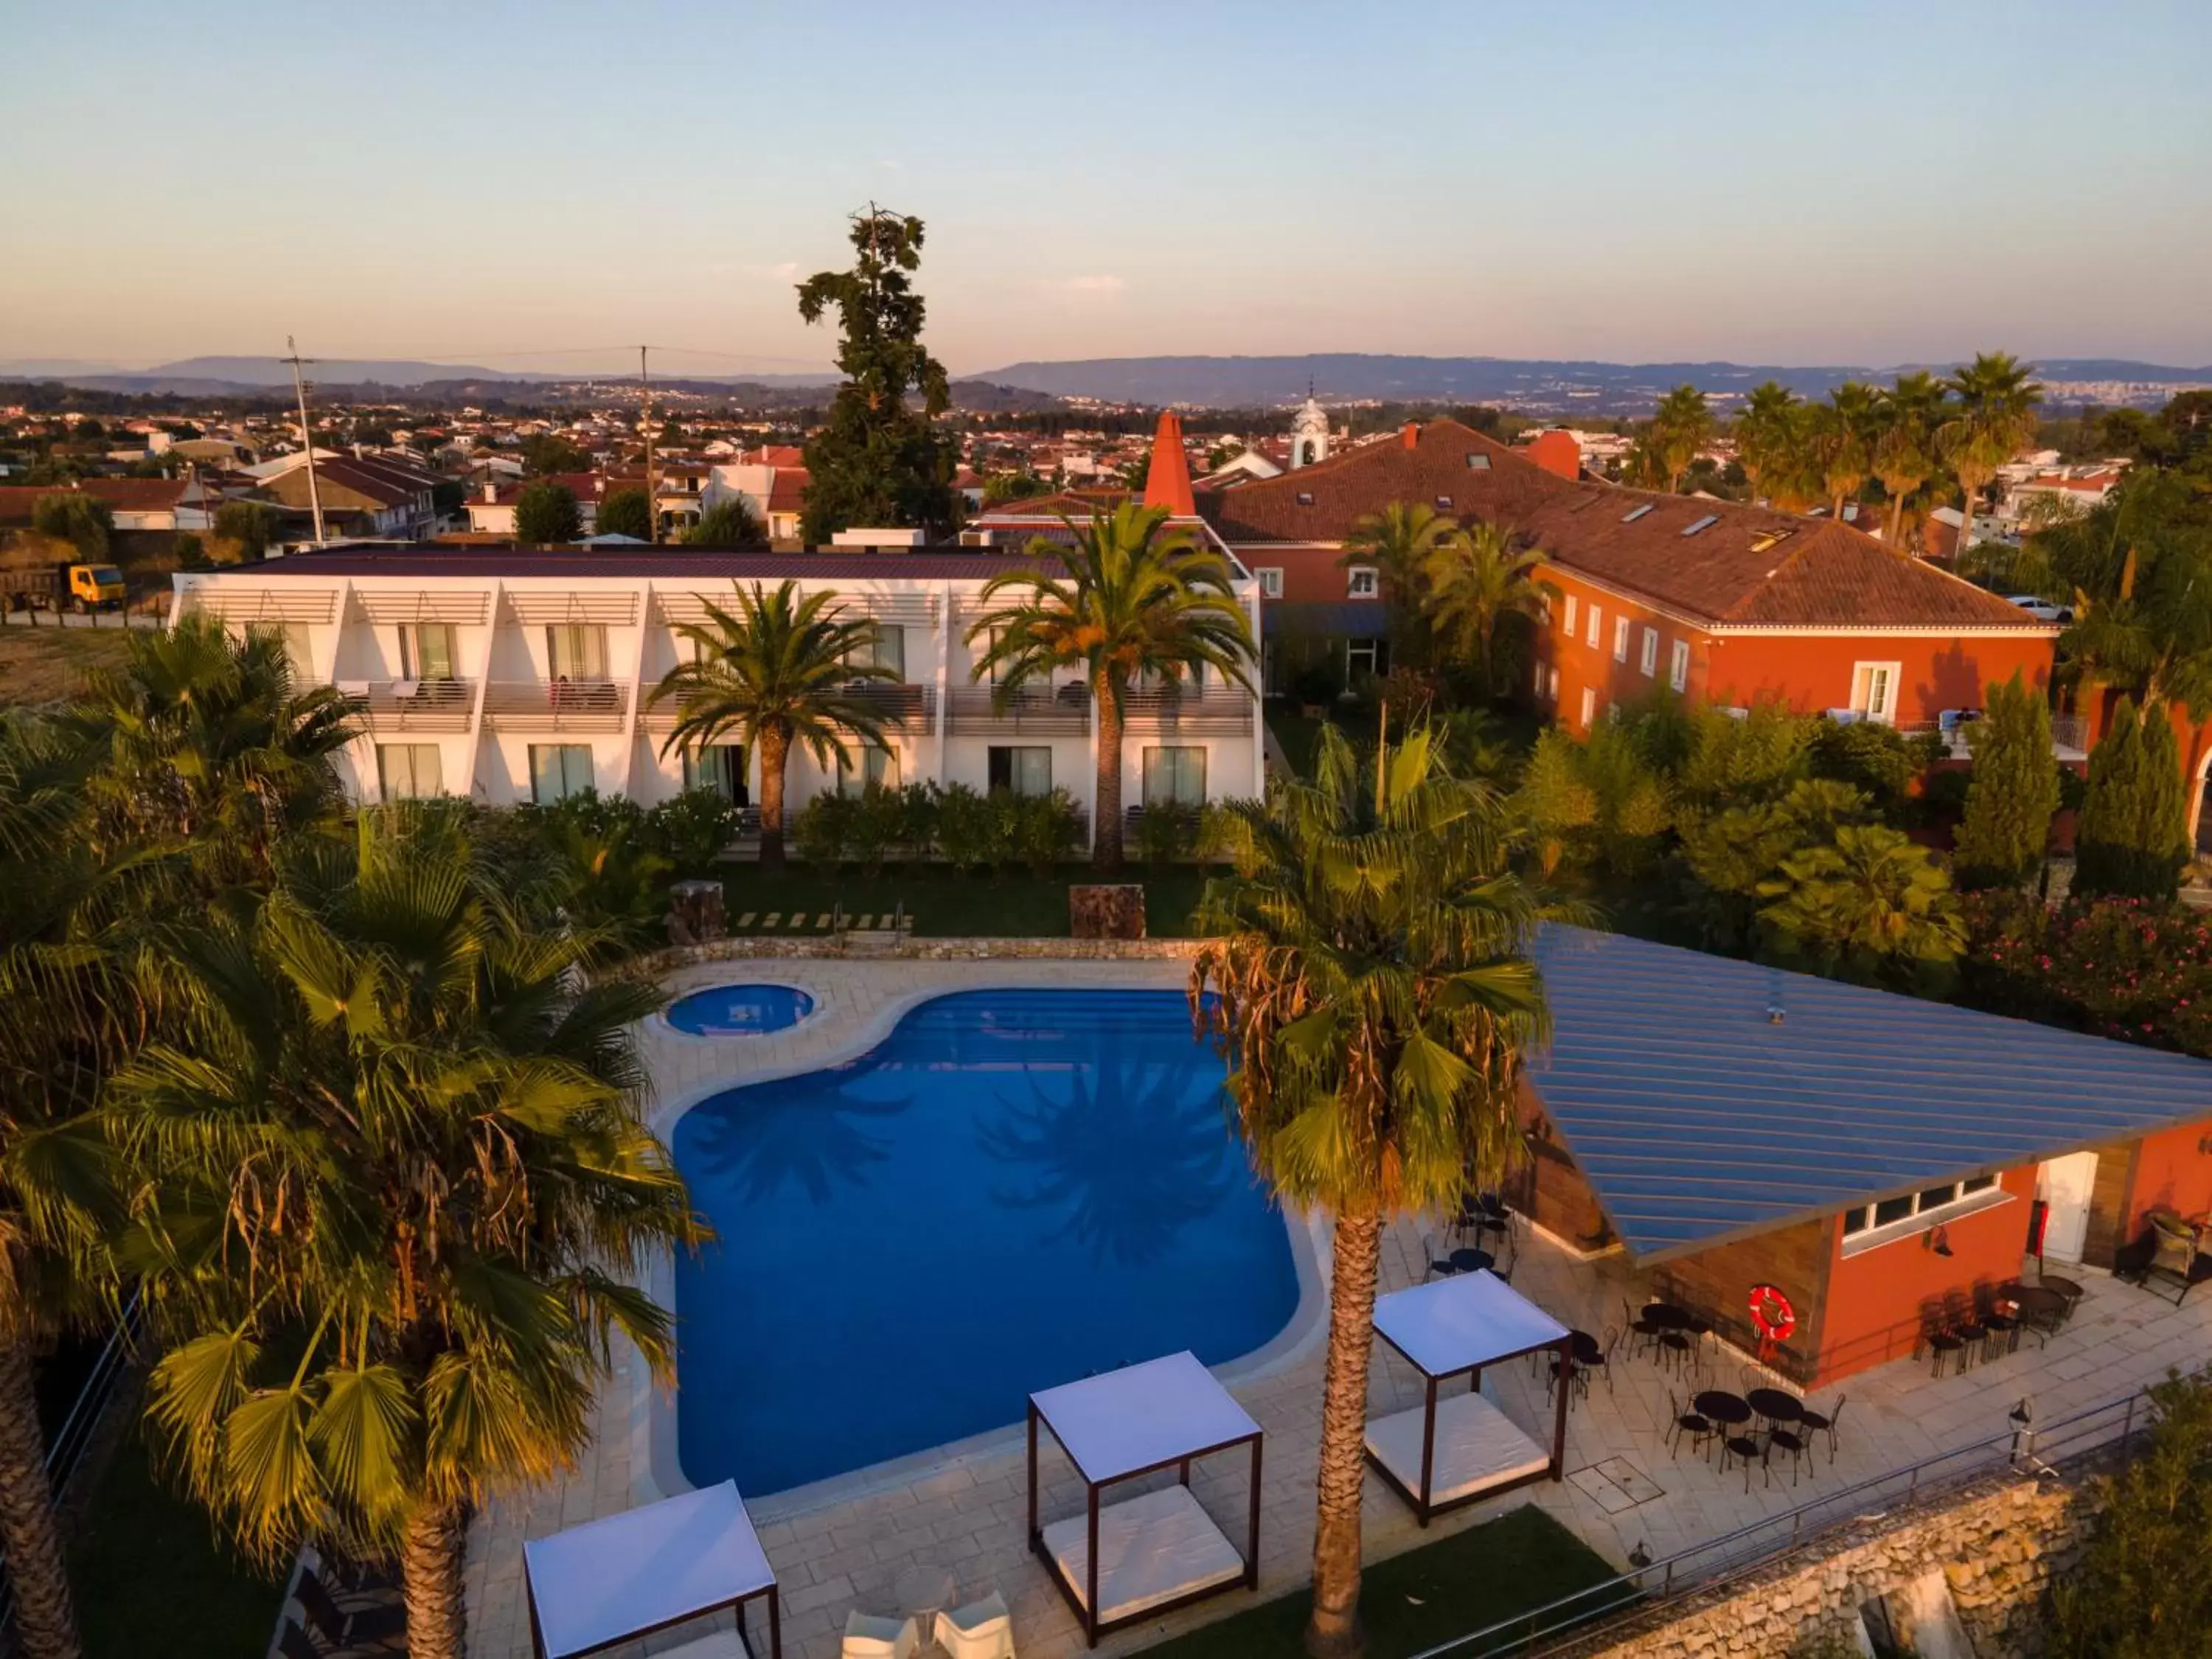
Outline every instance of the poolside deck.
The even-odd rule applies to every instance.
[[[1659,1557],[1788,1508],[1832,1486],[2002,1432],[2012,1402],[2031,1394],[2045,1421],[2183,1367],[2212,1362],[2212,1297],[2180,1307],[2081,1269],[2087,1295],[2072,1322],[2049,1343],[1935,1382],[1921,1363],[1899,1362],[1849,1380],[1840,1457],[1793,1490],[1782,1467],[1771,1488],[1686,1455],[1677,1462],[1661,1446],[1670,1389],[1684,1387],[1644,1360],[1620,1362],[1612,1388],[1599,1381],[1570,1418],[1566,1481],[1538,1484],[1438,1519],[1425,1534],[1379,1480],[1367,1482],[1366,1531],[1370,1557],[1385,1556],[1534,1502],[1618,1564],[1638,1544]],[[1023,1455],[1012,1439],[955,1459],[923,1459],[898,1479],[754,1504],[762,1540],[783,1585],[785,1651],[800,1659],[836,1655],[847,1610],[897,1611],[895,1585],[920,1566],[949,1570],[963,1601],[998,1588],[1006,1595],[1024,1659],[1071,1659],[1084,1650],[1081,1632],[1025,1545]],[[1180,963],[783,961],[756,963],[757,976],[797,984],[816,994],[817,1012],[790,1030],[731,1048],[653,1030],[647,1046],[666,1115],[711,1085],[827,1063],[872,1042],[917,996],[997,985],[1180,988]],[[526,1659],[531,1644],[521,1588],[521,1541],[662,1495],[652,1480],[648,1418],[637,1390],[620,1381],[602,1392],[598,1440],[567,1482],[486,1510],[472,1529],[466,1581],[472,1659]],[[1312,1344],[1233,1391],[1267,1431],[1261,1595],[1285,1593],[1309,1577],[1320,1407],[1321,1350]],[[1524,1231],[1513,1285],[1569,1324],[1601,1333],[1642,1290],[1617,1257],[1586,1261]],[[1236,1594],[1107,1637],[1100,1652],[1126,1653],[1250,1604]],[[1523,1425],[1545,1422],[1544,1381],[1513,1362],[1494,1370],[1486,1393]],[[1419,1282],[1430,1255],[1428,1230],[1408,1222],[1387,1237],[1382,1289]],[[1370,1416],[1419,1403],[1419,1378],[1377,1344]],[[1216,1513],[1241,1514],[1242,1470],[1227,1464],[1197,1474],[1194,1488]],[[1638,1504],[1594,1470],[1620,1457],[1660,1492]],[[1066,1473],[1046,1490],[1047,1517],[1073,1512],[1081,1486]],[[720,963],[678,976],[686,987],[744,976],[746,964]],[[659,1652],[696,1632],[687,1629],[617,1650],[626,1659]],[[1739,1387],[1729,1355],[1716,1385]]]

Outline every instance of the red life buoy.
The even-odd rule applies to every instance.
[[[1794,1309],[1785,1294],[1774,1285],[1763,1283],[1753,1286],[1749,1293],[1749,1311],[1752,1322],[1764,1341],[1784,1342],[1793,1334],[1797,1322]]]

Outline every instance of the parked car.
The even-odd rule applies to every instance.
[[[2057,605],[2035,595],[2008,595],[2006,600],[2039,620],[2067,623],[2075,619],[2072,607]]]

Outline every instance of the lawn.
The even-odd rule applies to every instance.
[[[1532,1506],[1365,1567],[1360,1607],[1366,1632],[1366,1659],[1401,1659],[1615,1577],[1613,1569],[1546,1513]],[[1303,1589],[1146,1650],[1147,1659],[1279,1659],[1303,1652],[1302,1635],[1310,1609],[1310,1593]]]
[[[723,866],[726,913],[732,933],[757,934],[768,914],[779,915],[778,933],[818,933],[817,918],[842,903],[848,921],[890,916],[902,903],[918,937],[1066,937],[1069,931],[1067,887],[1096,879],[1088,866],[1067,865],[1042,878],[1025,871],[984,875],[957,873],[939,864],[892,864],[873,877],[853,871],[825,872],[799,863],[774,874],[749,865]],[[1188,937],[1208,872],[1199,866],[1179,866],[1158,873],[1134,866],[1120,879],[1142,882],[1147,890],[1147,932],[1153,936]],[[805,927],[793,931],[787,925],[794,913],[806,916]],[[752,927],[739,926],[749,911],[756,917]]]
[[[56,627],[50,617],[45,626],[33,627],[20,624],[0,627],[0,705],[38,705],[68,698],[82,690],[87,671],[122,662],[129,635],[120,627]]]
[[[126,1436],[102,1474],[69,1550],[69,1566],[88,1659],[135,1659],[156,1653],[179,1659],[238,1659],[265,1651],[282,1598],[283,1579],[258,1574],[216,1541],[204,1514],[152,1475],[144,1443],[136,1432]]]

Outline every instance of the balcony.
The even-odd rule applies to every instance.
[[[336,687],[351,705],[355,722],[375,734],[406,732],[459,732],[469,730],[475,701],[473,681],[442,678],[375,682],[338,682]]]
[[[936,701],[935,688],[909,683],[859,682],[839,688],[842,695],[872,708],[886,728],[902,731],[927,732],[933,720]]]
[[[1242,687],[1226,685],[1196,688],[1156,686],[1131,690],[1124,698],[1125,725],[1132,728],[1158,729],[1170,732],[1228,736],[1250,736],[1254,730],[1255,698]]]
[[[562,679],[551,682],[491,682],[486,685],[483,705],[484,724],[490,730],[541,732],[610,733],[624,731],[629,720],[627,685],[611,679]]]
[[[1089,732],[1090,695],[1086,687],[1078,683],[1054,687],[1029,686],[1009,695],[1000,705],[992,687],[977,685],[955,687],[949,692],[947,730],[949,734],[1049,737],[1085,737]]]
[[[1900,723],[1896,729],[1907,735],[1940,734],[1944,742],[1948,759],[1962,762],[1972,761],[1975,731],[1982,717],[1982,710],[1946,710],[1938,721]],[[2051,716],[2053,756],[2058,762],[2077,763],[2086,761],[2090,745],[2087,718],[2078,714],[2054,714]]]

